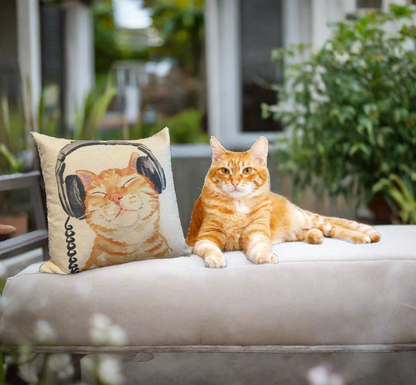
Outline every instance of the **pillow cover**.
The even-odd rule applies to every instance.
[[[94,268],[151,258],[165,258],[176,257],[192,254],[185,242],[180,223],[172,175],[169,136],[168,127],[148,139],[128,141],[74,141],[55,138],[37,133],[32,133],[39,152],[47,199],[50,260],[41,265],[40,272],[65,274],[74,273]]]

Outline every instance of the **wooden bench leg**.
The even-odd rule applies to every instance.
[[[72,363],[74,368],[74,372],[73,379],[74,382],[81,381],[81,359],[86,355],[80,354],[72,354]]]

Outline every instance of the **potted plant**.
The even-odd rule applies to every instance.
[[[391,188],[373,188],[381,179],[389,179],[392,173],[414,185],[416,181],[416,29],[414,20],[415,7],[392,5],[387,13],[371,12],[360,15],[356,20],[333,23],[331,36],[318,51],[309,53],[301,46],[273,51],[273,58],[285,61],[285,83],[276,87],[279,101],[274,105],[262,105],[263,115],[281,120],[287,128],[287,133],[279,139],[277,153],[280,169],[293,175],[295,187],[298,191],[310,184],[317,190],[325,188],[333,196],[341,194],[347,197],[354,196],[359,204],[368,203],[381,195],[387,197]],[[397,204],[392,206],[397,212]]]

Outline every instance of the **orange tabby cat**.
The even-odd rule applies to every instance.
[[[75,173],[80,177],[86,191],[86,197],[84,202],[86,207],[86,222],[97,234],[90,257],[82,270],[122,263],[149,258],[156,258],[164,256],[171,250],[164,236],[159,233],[160,211],[159,195],[152,182],[146,177],[136,171],[135,166],[139,153],[132,153],[130,160],[129,167],[122,169],[107,169],[97,175],[89,171],[80,170]]]
[[[292,241],[304,241],[315,244],[323,243],[324,236],[345,240],[354,243],[366,243],[377,242],[381,239],[377,231],[370,226],[343,219],[322,216],[300,209],[285,198],[269,191],[269,174],[267,168],[268,139],[264,136],[259,138],[248,152],[233,152],[225,150],[215,138],[211,137],[212,165],[206,177],[202,192],[195,204],[186,244],[194,248],[195,253],[203,258],[207,267],[220,268],[225,267],[227,262],[222,251],[243,250],[249,260],[256,264],[267,263],[278,263],[278,258],[271,251],[271,244]]]

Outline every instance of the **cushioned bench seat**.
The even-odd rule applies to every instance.
[[[253,265],[239,252],[227,252],[228,266],[224,269],[207,269],[197,255],[174,259],[150,260],[103,268],[67,276],[42,274],[38,272],[39,264],[32,265],[8,281],[3,294],[8,300],[0,320],[0,340],[2,346],[14,346],[32,337],[35,321],[46,320],[57,332],[56,346],[77,347],[90,346],[89,322],[95,312],[103,314],[126,330],[130,347],[169,346],[242,346],[251,347],[276,345],[280,346],[353,345],[390,345],[407,344],[409,349],[416,346],[416,226],[377,226],[382,240],[376,244],[354,245],[339,240],[325,239],[323,245],[310,245],[303,243],[291,243],[276,245],[272,249],[279,257],[279,265]]]

